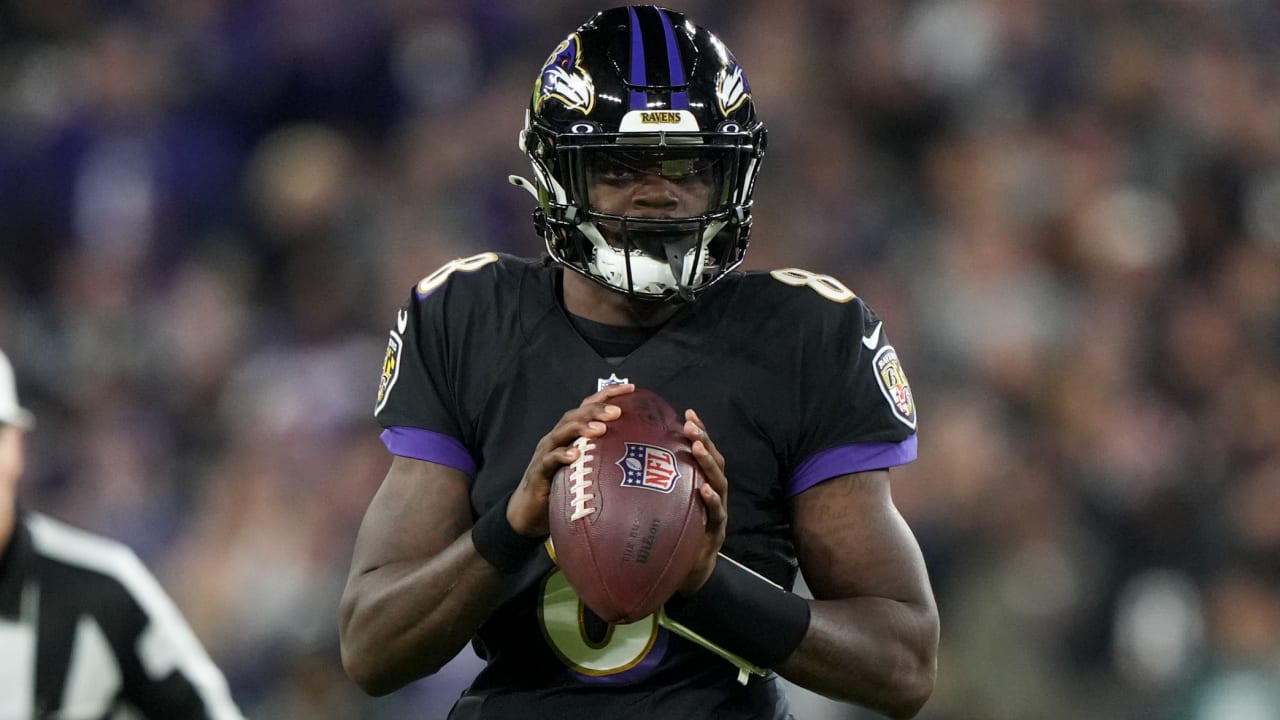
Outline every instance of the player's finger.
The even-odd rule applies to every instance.
[[[572,440],[567,441],[566,446],[558,449],[558,453],[572,462],[578,459],[586,449],[579,444],[583,441],[591,441],[605,433],[607,426],[605,422],[590,419],[574,426],[574,430],[570,433]]]
[[[609,401],[613,398],[633,392],[637,387],[632,383],[608,386],[584,400],[579,409],[587,413],[589,420],[605,422],[615,420],[621,416],[621,408]],[[598,433],[594,433],[592,436],[604,433],[605,427],[602,423],[598,428]]]
[[[686,421],[685,431],[691,440],[700,440],[704,442],[718,464],[723,467],[724,463],[724,458],[719,452],[711,438],[706,426],[696,411],[689,409],[685,413]]]
[[[598,403],[605,403],[611,398],[630,393],[636,389],[635,385],[631,383],[609,385],[601,389],[597,392],[585,398],[581,404],[581,407],[585,407],[591,404]]]
[[[539,472],[544,476],[549,478],[561,465],[569,464],[577,459],[579,451],[574,447],[573,443],[579,435],[569,426],[560,424],[540,440],[529,466],[530,470]]]
[[[584,401],[579,407],[565,414],[564,420],[569,421],[581,418],[592,420],[609,421],[617,419],[621,414],[621,408],[610,402],[611,396],[602,396],[599,392]],[[633,390],[635,386],[628,386]]]
[[[694,411],[690,410],[685,413],[687,419],[684,429],[687,437],[695,444],[701,444],[707,463],[703,463],[704,456],[695,451],[695,455],[704,466],[704,473],[713,481],[719,479],[716,489],[723,495],[727,489],[726,484],[723,480],[725,461],[707,432],[705,426]]]
[[[727,497],[728,489],[728,483],[723,467],[722,461],[717,462],[708,448],[701,439],[694,441],[692,445],[693,455],[698,462],[707,484],[722,501]]]
[[[542,440],[539,447],[545,451],[549,451],[553,448],[562,449],[569,446],[579,437],[594,438],[604,434],[607,428],[607,422],[618,418],[622,414],[619,407],[603,402],[599,402],[577,408],[565,413],[557,424]]]
[[[707,523],[706,528],[709,533],[717,533],[727,522],[726,498],[727,484],[723,472],[718,472],[718,481],[707,472],[707,482],[699,489],[706,511]],[[699,443],[695,443],[695,456],[697,453]]]

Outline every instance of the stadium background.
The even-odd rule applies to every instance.
[[[926,551],[943,617],[940,681],[925,720],[1103,719],[1268,720],[1280,714],[1280,5],[1266,0],[993,0],[705,1],[676,5],[719,32],[744,63],[770,134],[750,267],[798,266],[839,277],[881,311],[915,387],[921,421],[920,461],[895,474],[895,495]],[[379,701],[362,697],[339,667],[334,618],[357,523],[388,462],[370,415],[387,328],[412,283],[450,258],[486,250],[537,253],[528,197],[504,179],[528,169],[514,142],[534,74],[555,43],[599,6],[583,2],[361,0],[10,0],[0,4],[0,344],[15,360],[25,400],[39,416],[21,496],[27,504],[130,543],[158,573],[228,676],[250,718],[440,717],[475,664],[465,657],[446,672]],[[802,718],[868,718],[797,693]]]

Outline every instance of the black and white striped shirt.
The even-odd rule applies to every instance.
[[[243,720],[224,678],[170,598],[132,550],[122,544],[70,526],[43,515],[20,510],[12,539],[0,557],[0,720],[102,720],[119,717],[179,719]]]

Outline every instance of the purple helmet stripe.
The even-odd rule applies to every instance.
[[[681,86],[687,84],[684,72],[683,62],[680,56],[674,33],[673,27],[666,11],[659,9],[658,14],[662,21],[666,43],[667,55],[670,78],[670,85],[675,86]],[[671,104],[672,109],[688,109],[689,105],[687,92],[679,91],[672,93]]]
[[[628,7],[631,29],[631,70],[630,83],[636,87],[642,87],[647,84],[646,67],[643,37],[640,27],[639,19],[634,8]],[[647,98],[644,92],[633,91],[630,96],[630,109],[635,110],[643,110],[647,108]]]

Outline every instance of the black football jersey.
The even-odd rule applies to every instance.
[[[375,411],[390,452],[460,468],[472,478],[471,503],[476,518],[504,496],[520,481],[536,445],[566,411],[609,382],[628,381],[658,392],[678,410],[696,409],[725,459],[729,485],[729,523],[723,553],[784,587],[792,588],[798,569],[789,520],[788,498],[834,476],[903,464],[915,458],[916,409],[904,371],[876,313],[836,280],[800,270],[732,273],[705,291],[621,361],[603,359],[577,332],[558,299],[562,269],[555,263],[488,253],[454,261],[422,280],[413,290],[390,335]],[[474,647],[487,664],[455,708],[452,718],[786,718],[786,703],[775,676],[753,677],[747,685],[737,683],[737,668],[713,653],[665,630],[653,618],[611,627],[586,612],[548,554],[542,554],[508,582],[508,597],[480,629]]]

